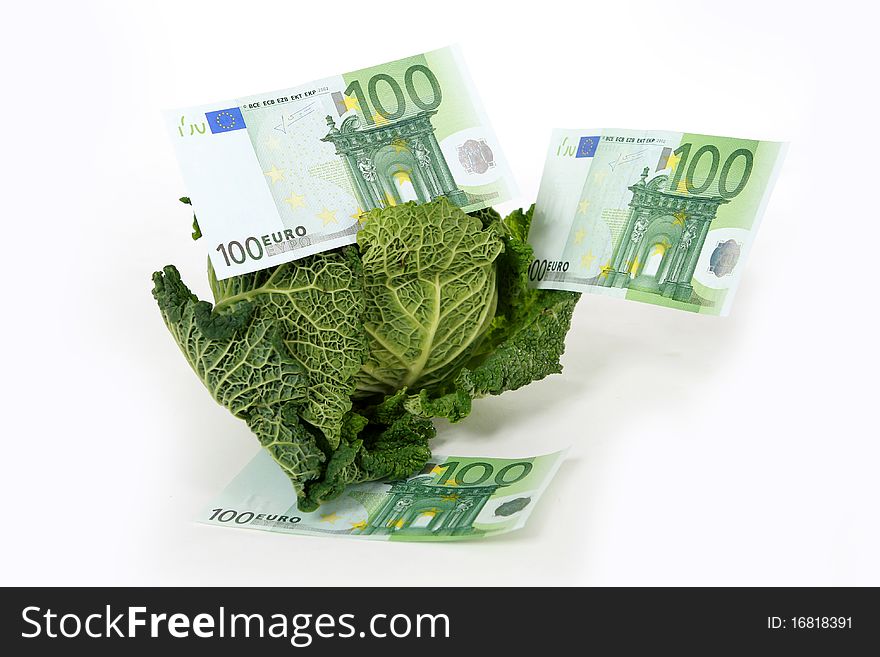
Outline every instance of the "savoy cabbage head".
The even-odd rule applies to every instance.
[[[153,275],[153,292],[167,326],[187,360],[216,400],[247,424],[294,484],[300,509],[308,511],[339,495],[347,484],[390,477],[403,478],[421,469],[430,457],[428,442],[436,433],[431,419],[438,416],[456,422],[469,415],[473,398],[503,393],[562,370],[559,361],[578,293],[529,289],[526,276],[533,253],[526,240],[532,212],[517,211],[503,219],[492,209],[468,215],[441,198],[425,205],[405,204],[368,212],[357,244],[219,282],[208,265],[214,304],[195,298],[172,265]]]

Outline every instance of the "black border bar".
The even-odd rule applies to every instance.
[[[261,654],[338,654],[342,651],[406,650],[419,655],[468,655],[488,649],[490,655],[522,655],[531,652],[568,654],[570,646],[578,647],[577,653],[642,650],[671,650],[678,654],[715,654],[737,649],[799,650],[801,654],[845,654],[879,644],[880,602],[875,588],[601,588],[465,588],[445,586],[442,574],[436,575],[427,567],[412,576],[426,586],[407,588],[6,588],[0,598],[0,646],[20,649],[10,654],[36,649],[42,654],[62,654],[62,650],[83,648],[91,655],[117,655],[128,647],[162,649],[162,655],[191,654],[194,649],[210,650],[211,655],[239,654],[252,648]],[[112,616],[127,614],[130,607],[144,607],[136,616],[149,624],[136,628],[136,638],[89,638],[82,629],[76,638],[48,638],[46,631],[59,632],[59,618],[74,613],[83,623],[90,614],[98,614],[91,626],[95,634],[105,630],[108,605]],[[286,637],[243,637],[241,619],[237,637],[218,637],[217,621],[224,613],[227,623],[232,614],[260,614],[268,625],[297,616],[301,636],[310,635],[309,645],[291,646],[292,620]],[[156,639],[149,636],[150,614],[184,614],[190,623],[199,613],[213,616],[215,637],[174,638],[160,620]],[[413,628],[419,617],[439,618],[433,629],[425,623],[420,637]],[[410,636],[394,637],[389,631],[390,619],[401,614],[407,618],[395,620],[398,635],[410,627]],[[40,636],[24,639],[23,634],[36,632],[36,625],[23,619],[26,608],[29,619],[39,621]],[[69,634],[77,627],[75,619],[65,622]],[[55,614],[47,628],[42,614]],[[376,631],[385,637],[371,637],[373,617]],[[126,631],[126,616],[115,626]],[[444,617],[448,619],[448,637],[444,635]]]

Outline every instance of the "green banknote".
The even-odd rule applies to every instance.
[[[209,506],[199,514],[196,521],[217,526],[253,529],[282,533],[350,537],[385,540],[444,541],[471,539],[509,532],[522,527],[562,462],[565,452],[520,459],[443,456],[435,455],[420,473],[406,480],[365,483],[349,486],[341,497],[324,504],[315,512],[303,513],[296,508],[296,496],[288,479],[266,451],[261,451]]]
[[[420,203],[443,197],[468,212],[506,201],[516,192],[512,176],[457,49],[447,48],[316,81],[298,87],[167,112],[166,122],[215,272],[219,280],[247,273],[354,242],[363,212],[409,201]]]
[[[782,159],[785,144],[772,142],[663,131],[605,130],[555,130],[550,144],[529,238],[536,255],[528,274],[533,286],[613,296],[711,315],[727,315],[750,247]]]

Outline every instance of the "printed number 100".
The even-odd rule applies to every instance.
[[[436,467],[446,470],[436,483],[443,486],[452,480],[458,485],[475,486],[484,483],[494,472],[494,467],[489,463],[480,461],[468,463],[459,469],[461,463],[450,461]],[[534,465],[530,462],[524,461],[509,464],[496,473],[493,481],[500,486],[506,486],[514,484],[529,475]]]
[[[370,77],[367,83],[367,94],[376,113],[385,119],[391,121],[401,118],[406,112],[406,99],[397,80],[385,73],[379,73]],[[435,109],[441,104],[442,92],[439,82],[434,74],[427,66],[420,64],[414,64],[405,70],[404,83],[409,100],[421,110],[428,111]],[[363,121],[374,126],[376,122],[365,94],[359,80],[353,80],[343,92],[345,96],[354,96],[360,108]],[[383,83],[389,88],[395,99],[395,107],[392,111],[385,107],[379,95],[379,83]],[[421,74],[431,87],[432,97],[428,100],[421,97],[415,85],[416,74]]]
[[[692,194],[702,194],[711,186],[720,168],[720,174],[718,178],[718,193],[722,198],[730,199],[738,195],[745,187],[753,170],[754,160],[754,154],[749,149],[741,148],[732,152],[721,166],[721,155],[719,149],[715,146],[710,144],[701,146],[691,158],[692,143],[683,143],[673,152],[682,159],[675,168],[669,188],[673,191],[677,190],[683,176],[685,189]],[[709,171],[701,185],[694,185],[694,178],[697,167],[706,155],[710,158]],[[729,178],[732,167],[739,157],[743,159],[743,169],[737,182],[731,186]]]

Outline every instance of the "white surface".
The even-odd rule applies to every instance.
[[[21,3],[5,10],[0,31],[3,195],[2,456],[3,539],[0,543],[0,583],[5,584],[614,584],[880,584],[878,517],[876,207],[877,10],[868,3],[769,3],[544,2],[491,9],[492,3],[414,3],[367,11],[361,3],[215,3]],[[232,478],[258,448],[245,426],[212,402],[173,345],[150,295],[150,272],[172,261],[204,297],[204,248],[189,241],[190,213],[175,200],[185,193],[159,110],[287,86],[459,41],[528,204],[536,193],[551,127],[586,125],[670,129],[792,141],[730,318],[715,319],[601,297],[582,298],[564,358],[566,374],[480,404],[465,424],[441,428],[436,449],[453,454],[520,455],[572,445],[571,454],[525,531],[489,542],[453,545],[366,543],[219,529],[192,523],[193,514]]]

